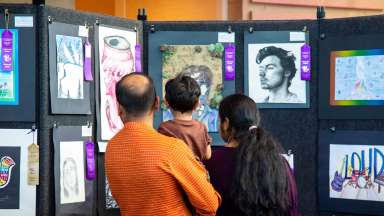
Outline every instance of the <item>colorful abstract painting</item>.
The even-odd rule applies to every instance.
[[[369,50],[353,50],[335,51],[331,52],[330,77],[330,104],[334,106],[375,106],[384,104],[384,49],[373,49]]]
[[[329,198],[377,201],[384,201],[384,146],[378,145],[362,145],[354,144],[348,145],[342,144],[331,144],[329,150],[330,154],[329,163]]]
[[[19,209],[20,203],[20,147],[2,146],[0,149],[0,209]]]
[[[12,67],[11,65],[12,70],[8,71],[1,70],[4,67],[0,67],[0,105],[19,105],[19,76],[18,53],[19,46],[18,41],[18,30],[14,29],[9,30],[12,34]],[[0,36],[6,30],[0,29]],[[2,43],[0,38],[0,50]]]

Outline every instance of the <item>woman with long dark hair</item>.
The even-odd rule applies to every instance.
[[[291,170],[287,162],[281,154],[283,150],[280,144],[265,130],[260,125],[260,116],[255,102],[250,98],[244,95],[236,94],[224,98],[220,104],[219,110],[220,124],[220,134],[223,139],[227,143],[224,148],[220,148],[213,152],[211,160],[206,162],[206,166],[210,174],[212,183],[218,192],[222,195],[223,201],[217,215],[226,215],[235,216],[240,215],[251,216],[298,216],[297,190],[294,178]]]

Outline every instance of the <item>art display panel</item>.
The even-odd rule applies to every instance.
[[[369,50],[353,50],[333,51],[331,52],[330,75],[330,104],[333,106],[367,106],[384,105],[384,49],[371,49]]]
[[[164,88],[168,80],[174,78],[179,75],[185,75],[194,78],[201,88],[200,105],[193,114],[193,118],[203,123],[207,126],[208,132],[217,132],[218,128],[218,107],[220,102],[223,97],[222,95],[223,85],[222,58],[224,47],[220,42],[216,44],[206,45],[165,45],[161,46],[162,56],[162,77],[163,95],[165,95]],[[173,119],[171,111],[166,107],[162,105],[163,113],[162,111],[163,121],[165,121]]]
[[[331,34],[319,41],[319,72],[319,89],[318,93],[319,119],[384,119],[384,112],[382,112],[384,105],[384,48],[384,44],[382,40],[382,34],[367,34],[361,35],[339,36]],[[356,41],[361,41],[364,43],[356,43]]]
[[[104,140],[110,140],[123,126],[117,111],[117,105],[115,91],[116,83],[125,75],[134,72],[135,64],[134,53],[137,40],[136,32],[126,29],[121,29],[112,27],[102,26],[98,26],[98,44],[99,66],[99,100],[100,112],[97,114],[100,115],[101,139]]]
[[[83,142],[79,141],[69,141],[67,142],[60,142],[60,184],[61,204],[81,202],[85,202],[85,192],[84,177],[85,179],[84,170],[84,151]]]
[[[25,215],[26,216],[34,216],[36,211],[36,186],[28,185],[28,147],[33,141],[33,136],[38,137],[37,131],[30,133],[31,129],[0,129],[0,135],[1,139],[0,146],[0,215],[15,216]]]
[[[12,56],[8,56],[8,59],[12,59],[12,65],[10,66],[11,70],[5,70],[2,66],[3,62],[1,62],[0,73],[0,105],[18,105],[19,103],[19,59],[18,61],[19,44],[18,29],[8,29],[12,34]],[[5,29],[0,29],[0,35],[4,34]],[[1,48],[2,40],[0,37],[0,50]]]
[[[49,66],[50,106],[52,114],[91,114],[91,99],[90,92],[91,82],[84,79],[84,45],[87,39],[83,36],[79,36],[79,25],[68,24],[57,22],[53,22],[48,24],[49,39],[48,42]]]

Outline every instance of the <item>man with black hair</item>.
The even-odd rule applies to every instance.
[[[205,169],[202,164],[198,162],[190,149],[181,140],[158,133],[153,127],[153,119],[154,113],[159,107],[159,99],[156,95],[153,82],[147,75],[132,73],[123,77],[116,85],[116,94],[118,105],[118,113],[124,124],[124,128],[112,138],[108,144],[105,154],[105,168],[111,191],[119,206],[122,215],[161,215],[168,216],[191,215],[191,211],[188,208],[190,203],[198,215],[215,215],[221,200],[220,196],[214,189],[210,183]],[[184,199],[185,194],[188,199]]]
[[[199,105],[199,98],[201,94],[200,87],[196,80],[188,76],[180,74],[175,78],[168,80],[165,86],[165,103],[171,111],[173,119],[162,123],[159,127],[158,131],[163,134],[169,136],[181,139],[189,146],[199,160],[208,160],[211,156],[211,146],[212,138],[209,136],[207,128],[203,123],[193,119],[192,115]]]
[[[272,46],[262,48],[257,55],[256,59],[256,63],[259,64],[259,74],[260,78],[261,88],[269,91],[269,96],[266,97],[263,102],[266,103],[301,103],[297,95],[289,90],[289,88],[297,70],[295,64],[296,57],[290,52],[278,47]]]

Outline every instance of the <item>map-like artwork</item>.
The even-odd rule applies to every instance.
[[[378,201],[384,201],[384,162],[384,146],[374,145],[347,145],[331,144],[330,147],[329,172],[329,194],[330,198]]]
[[[201,90],[200,105],[193,114],[194,119],[198,120],[206,125],[209,132],[217,132],[218,128],[218,105],[222,98],[223,81],[222,76],[222,57],[224,49],[223,45],[220,43],[215,44],[205,45],[165,45],[161,46],[162,56],[162,75],[163,97],[164,95],[164,88],[167,81],[181,74],[189,76],[195,79],[200,86]],[[163,111],[163,122],[173,118],[171,111],[162,105]]]
[[[331,52],[331,97],[330,105],[345,106],[372,105],[380,105],[384,104],[384,49],[376,49],[372,50],[360,50],[338,51]]]

